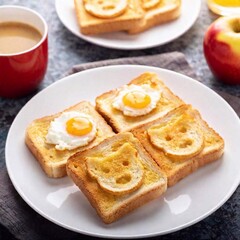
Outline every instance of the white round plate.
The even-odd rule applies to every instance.
[[[118,32],[95,35],[96,36],[89,36],[81,34],[80,29],[78,24],[74,7],[74,0],[55,0],[55,5],[57,13],[60,19],[63,24],[68,29],[74,34],[79,37],[87,41],[97,45],[109,48],[127,50],[145,49],[165,44],[179,37],[191,28],[191,27],[195,22],[199,14],[201,6],[201,0],[182,0],[182,9],[181,15],[177,20],[164,24],[157,26],[139,34],[131,35],[124,32]]]
[[[53,222],[68,229],[81,233],[101,237],[122,238],[134,238],[155,236],[173,232],[191,225],[208,216],[228,200],[237,187],[240,181],[240,167],[238,169],[240,152],[239,144],[240,134],[240,122],[238,117],[229,105],[218,95],[209,88],[190,78],[174,72],[154,67],[127,65],[98,68],[81,72],[70,76],[56,82],[39,93],[24,106],[15,119],[8,134],[6,145],[6,162],[9,175],[14,186],[23,199],[35,210],[43,216]],[[51,179],[46,176],[24,143],[25,130],[30,122],[38,118],[58,112],[82,100],[88,100],[93,103],[96,96],[127,83],[132,79],[145,71],[156,72],[163,81],[180,97],[187,103],[191,104],[200,111],[203,117],[225,140],[225,152],[222,159],[204,167],[187,177],[171,188],[161,197],[147,204],[110,225],[105,225],[96,214],[85,197],[72,182],[68,177],[60,179]]]

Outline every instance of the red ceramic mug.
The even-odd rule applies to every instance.
[[[48,58],[48,28],[46,23],[44,19],[36,12],[30,9],[24,7],[14,6],[0,6],[0,24],[3,23],[13,22],[26,24],[31,26],[38,30],[41,35],[41,38],[39,42],[31,48],[24,51],[10,54],[0,54],[0,97],[14,98],[22,96],[27,94],[37,88],[37,87],[43,79],[47,68]]]

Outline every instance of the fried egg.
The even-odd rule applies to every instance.
[[[91,142],[95,138],[97,130],[96,129],[96,125],[90,116],[86,114],[73,111],[70,112],[65,112],[51,122],[46,137],[46,143],[55,144],[55,148],[58,150],[63,150],[67,149],[69,150],[74,149],[81,146],[85,146]]]
[[[157,106],[157,102],[158,102],[160,98],[160,94],[159,90],[152,89],[148,84],[144,84],[140,86],[132,84],[133,85],[124,85],[119,91],[117,96],[114,100],[112,104],[113,107],[123,112],[124,115],[133,117],[138,116],[145,115],[152,111]]]

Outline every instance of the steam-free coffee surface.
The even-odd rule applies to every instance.
[[[38,30],[31,26],[27,24],[15,22],[3,22],[5,23],[0,23],[0,54],[8,54],[19,53],[30,49],[33,47],[41,40],[42,36]]]

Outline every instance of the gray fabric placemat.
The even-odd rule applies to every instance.
[[[64,239],[78,239],[82,237],[82,235],[63,228],[49,221],[40,215],[27,205],[15,190],[8,176],[6,169],[2,169],[0,172],[0,223],[6,227],[17,239],[24,240],[33,240]],[[70,74],[92,68],[103,66],[121,64],[133,64],[146,65],[165,68],[181,73],[196,79],[197,77],[192,69],[187,62],[185,56],[178,52],[171,52],[173,53],[168,53],[150,56],[136,57],[101,61],[77,65],[72,68],[67,74]],[[240,99],[223,92],[218,92],[235,110],[240,117]],[[182,237],[186,236],[189,230],[182,230],[181,232],[173,233],[163,238],[163,239]],[[92,239],[94,237],[84,236],[84,239]],[[196,224],[191,228],[194,228],[198,225]]]
[[[198,79],[197,78],[197,77],[193,70],[189,65],[183,53],[177,52],[172,52],[170,53],[166,53],[148,56],[133,57],[125,58],[112,59],[100,61],[93,62],[89,63],[81,64],[74,66],[70,70],[66,75],[68,75],[85,70],[98,67],[114,65],[121,65],[125,64],[136,65],[143,65],[157,67],[165,68],[171,70],[184,74],[190,77]]]

